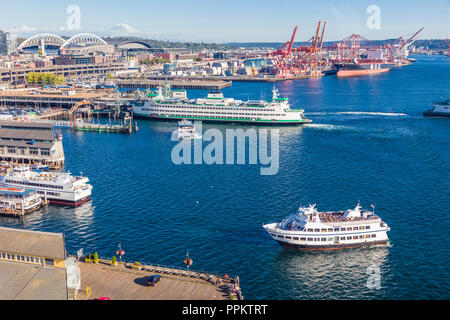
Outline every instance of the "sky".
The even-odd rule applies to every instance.
[[[159,0],[108,0],[83,1],[69,0],[18,0],[14,1],[0,0],[0,30],[8,31],[24,37],[40,33],[50,33],[68,36],[83,32],[95,33],[100,36],[111,36],[130,35],[159,40],[224,43],[229,42],[287,42],[290,38],[294,27],[298,26],[296,41],[308,40],[313,36],[319,20],[327,21],[324,41],[341,40],[354,33],[358,33],[369,39],[373,40],[411,36],[416,30],[425,27],[418,39],[442,39],[450,37],[450,0],[409,1],[403,0],[224,0]]]

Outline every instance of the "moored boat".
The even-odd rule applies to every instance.
[[[0,214],[10,216],[22,216],[24,215],[40,209],[42,200],[36,191],[30,189],[10,187],[9,186],[0,184]]]
[[[87,177],[79,176],[73,176],[69,173],[62,172],[48,172],[32,171],[28,166],[20,166],[15,168],[3,178],[2,183],[12,187],[32,189],[36,191],[44,201],[52,204],[76,206],[90,200],[92,187],[89,183],[89,179]]]
[[[377,59],[376,60],[372,59],[363,59],[355,61],[346,63],[338,63],[334,65],[337,69],[337,74],[336,72],[337,77],[346,77],[355,76],[376,74],[386,72],[390,70],[392,66],[392,64],[387,63],[383,60]]]

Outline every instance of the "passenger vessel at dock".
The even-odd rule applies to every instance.
[[[185,90],[170,90],[170,86],[167,84],[162,88],[160,87],[156,93],[150,94],[148,99],[139,100],[131,102],[134,117],[169,120],[179,120],[183,119],[192,120],[223,122],[232,122],[258,124],[305,124],[312,121],[305,118],[303,109],[291,109],[287,97],[279,97],[278,92],[274,87],[273,92],[273,96],[271,101],[246,101],[236,100],[232,98],[225,98],[221,92],[215,91],[209,93],[206,98],[188,99]]]
[[[40,209],[42,201],[40,196],[38,195],[36,191],[30,189],[10,187],[6,185],[0,185],[0,214],[10,216],[22,216],[24,215]]]
[[[388,241],[387,233],[390,229],[386,223],[372,211],[362,210],[359,202],[354,209],[350,209],[346,211],[339,211],[319,212],[314,205],[307,207],[300,207],[297,213],[287,217],[279,223],[271,223],[262,226],[268,232],[271,237],[284,247],[293,247],[305,250],[327,250],[347,248],[365,247],[377,245],[386,245]]]
[[[28,166],[21,166],[13,169],[14,170],[6,175],[1,182],[9,186],[21,188],[28,188],[36,191],[44,201],[54,204],[77,206],[89,200],[90,200],[92,187],[89,183],[89,179],[87,177],[79,176],[73,176],[69,173],[52,172],[32,171]]]

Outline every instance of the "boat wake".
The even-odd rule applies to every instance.
[[[312,123],[308,123],[310,124],[305,124],[304,127],[311,128],[324,131],[339,130],[350,130],[353,128],[349,127],[340,125],[322,124]]]
[[[407,114],[403,113],[398,113],[380,112],[366,112],[354,111],[351,111],[347,112],[336,112],[336,114],[340,114],[359,115],[373,115],[390,116],[407,116]]]

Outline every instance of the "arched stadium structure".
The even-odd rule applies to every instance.
[[[70,46],[76,46],[97,45],[107,45],[106,41],[105,41],[98,36],[93,34],[87,33],[83,33],[75,35],[66,41],[64,43],[61,47],[61,49],[66,48]]]
[[[60,48],[66,41],[62,38],[58,36],[53,34],[43,33],[44,34],[39,34],[31,37],[26,40],[20,44],[18,48],[19,52],[34,53],[38,53],[41,48],[42,50],[42,44],[44,47],[44,51],[49,54],[57,54]]]
[[[44,47],[43,54],[54,55],[67,52],[76,53],[82,53],[92,51],[104,51],[109,52],[115,49],[98,36],[90,33],[83,33],[75,35],[66,40],[56,35],[44,33],[33,36],[21,43],[18,48],[19,52],[32,53],[39,53]]]

